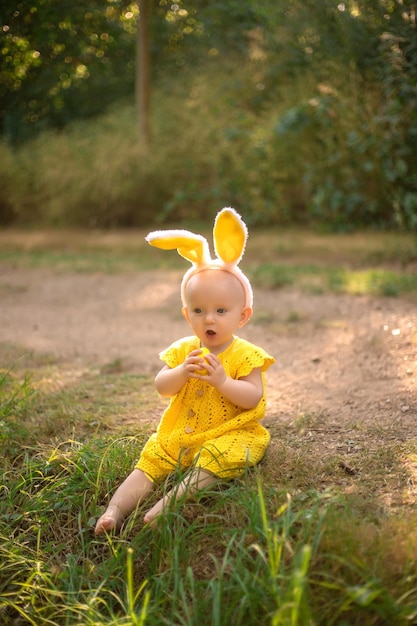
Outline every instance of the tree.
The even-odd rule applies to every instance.
[[[141,140],[141,144],[145,152],[149,149],[151,137],[150,124],[151,77],[149,41],[149,17],[150,5],[149,0],[139,0],[138,4],[139,8],[138,17],[136,47],[136,101],[139,133]]]
[[[19,0],[2,7],[2,22],[1,26],[3,41],[0,50],[0,128],[2,135],[12,141],[23,141],[33,133],[50,126],[63,127],[74,118],[91,116],[101,112],[117,98],[122,98],[133,93],[134,83],[134,39],[135,27],[134,12],[129,10],[130,5],[127,0],[90,0],[75,3],[70,0]]]

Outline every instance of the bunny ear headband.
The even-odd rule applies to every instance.
[[[225,208],[216,216],[213,232],[213,236],[216,258],[212,259],[210,255],[209,245],[205,237],[198,235],[186,230],[177,230],[155,231],[148,234],[146,241],[152,246],[166,250],[176,249],[181,256],[191,262],[192,266],[184,275],[181,285],[181,297],[183,305],[186,306],[185,291],[189,279],[200,271],[212,269],[229,272],[238,279],[242,286],[245,296],[245,306],[252,308],[253,300],[253,293],[249,280],[238,266],[243,255],[248,235],[247,227],[236,211],[231,208]]]

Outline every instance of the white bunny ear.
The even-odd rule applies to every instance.
[[[223,261],[224,263],[238,265],[243,255],[248,235],[247,227],[237,212],[233,209],[229,207],[219,212],[216,218],[213,232],[214,244],[217,257]]]
[[[158,248],[166,250],[176,249],[181,256],[197,266],[204,265],[210,261],[210,254],[208,242],[204,237],[185,230],[168,230],[164,231],[156,231],[149,233],[145,239],[151,245]]]

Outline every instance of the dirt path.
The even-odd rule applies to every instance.
[[[266,348],[278,361],[269,374],[269,405],[267,421],[273,431],[303,419],[312,439],[323,447],[343,445],[351,428],[368,432],[382,430],[398,439],[417,437],[417,315],[415,303],[400,299],[304,294],[291,288],[272,292],[255,289],[255,315],[241,335]],[[46,353],[64,361],[86,365],[105,365],[119,359],[126,370],[153,374],[160,366],[158,352],[176,338],[189,333],[189,329],[180,314],[179,285],[181,275],[174,272],[113,275],[64,273],[59,275],[52,270],[1,267],[0,272],[0,349],[3,353],[2,364],[9,353],[24,352]]]

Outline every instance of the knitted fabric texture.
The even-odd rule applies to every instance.
[[[222,396],[212,385],[196,379],[190,379],[178,393],[172,397],[155,434],[150,439],[145,446],[136,467],[143,470],[152,481],[162,480],[179,465],[184,468],[194,465],[202,468],[222,478],[229,478],[240,475],[246,467],[254,465],[261,460],[269,443],[270,437],[269,433],[259,422],[265,415],[266,399],[264,373],[276,360],[261,348],[241,338],[234,337],[232,343],[218,356],[228,376],[237,379],[248,375],[255,368],[261,368],[264,392],[262,398],[255,408],[246,410],[232,403]],[[192,350],[200,348],[199,339],[194,336],[184,338],[174,343],[160,354],[161,359],[171,368],[181,364]]]

